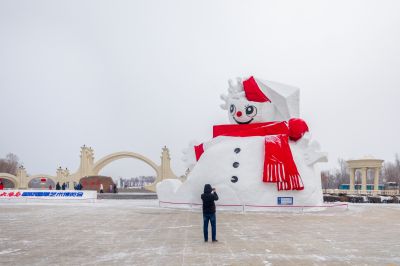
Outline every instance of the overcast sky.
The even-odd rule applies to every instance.
[[[334,168],[338,157],[349,159],[370,155],[387,160],[393,160],[395,153],[400,152],[400,15],[400,2],[383,0],[296,1],[172,1],[154,0],[132,1],[0,1],[0,158],[11,152],[17,154],[30,174],[54,174],[58,166],[67,167],[73,171],[78,168],[80,147],[85,144],[94,148],[96,159],[117,151],[130,151],[142,154],[159,164],[162,146],[166,145],[170,149],[173,170],[178,176],[185,171],[180,152],[193,138],[203,142],[211,137],[212,124],[228,123],[226,112],[219,108],[219,95],[226,92],[228,78],[253,75],[260,78],[297,86],[301,89],[301,117],[307,121],[314,138],[319,141],[323,150],[329,153],[330,162],[321,168]],[[101,173],[116,176],[130,176],[154,174],[150,167],[137,160],[125,159],[107,166]]]

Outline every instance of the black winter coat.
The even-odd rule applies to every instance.
[[[206,184],[204,188],[204,192],[201,196],[201,198],[203,202],[203,213],[210,214],[215,213],[216,211],[215,203],[216,202],[213,202],[218,200],[218,196],[216,192],[213,192],[212,194],[212,189],[211,185],[207,184]]]

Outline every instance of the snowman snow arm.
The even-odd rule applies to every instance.
[[[201,143],[194,141],[193,141],[189,143],[188,147],[183,150],[183,155],[182,159],[184,162],[186,167],[192,170],[195,165],[200,158],[203,153],[208,149],[213,146],[225,139],[226,137],[221,136],[221,137],[214,138],[206,142]]]
[[[187,168],[190,170],[192,170],[197,161],[196,156],[195,147],[201,144],[197,141],[194,140],[190,142],[188,146],[184,149],[182,151],[183,157],[182,155],[182,160]]]
[[[302,136],[300,140],[296,141],[291,141],[293,145],[297,147],[301,150],[303,151],[304,160],[308,166],[312,166],[317,163],[322,162],[327,162],[328,160],[327,153],[323,152],[320,151],[320,145],[317,141],[313,140],[311,142],[311,134],[308,132]]]

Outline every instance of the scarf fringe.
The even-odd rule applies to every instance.
[[[285,172],[284,165],[281,163],[274,164],[268,163],[270,164],[266,164],[266,170],[267,174],[264,179],[263,181],[266,182],[283,182],[285,181],[284,176],[285,178]]]
[[[290,182],[277,182],[277,185],[278,191],[287,190],[303,190],[304,188],[304,186],[301,178],[300,175],[296,175],[294,176],[290,176],[289,181]]]
[[[300,175],[298,174],[294,174],[286,176],[285,174],[284,165],[280,163],[276,164],[267,164],[266,169],[267,173],[266,178],[262,181],[270,183],[277,183],[277,185],[278,191],[285,190],[303,190],[304,186]]]

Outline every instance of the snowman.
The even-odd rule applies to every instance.
[[[320,175],[314,168],[316,163],[327,161],[326,154],[319,151],[318,143],[310,140],[310,133],[306,122],[299,118],[299,88],[251,77],[244,80],[239,78],[235,81],[229,80],[228,94],[220,97],[225,102],[221,106],[228,114],[230,124],[213,126],[213,139],[200,144],[192,143],[184,152],[184,160],[190,171],[185,182],[175,179],[166,179],[157,184],[157,194],[160,202],[175,204],[189,203],[194,204],[201,204],[200,196],[205,184],[212,184],[218,191],[220,206],[243,205],[256,207],[260,206],[261,210],[271,210],[265,206],[275,207],[284,204],[296,206],[317,206],[323,203]]]

